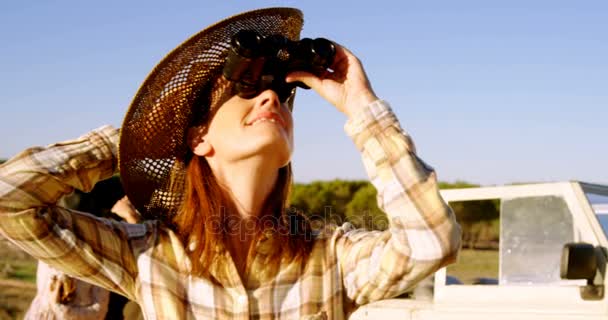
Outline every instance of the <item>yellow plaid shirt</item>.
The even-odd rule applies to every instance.
[[[211,273],[220,283],[192,276],[187,271],[189,263],[184,247],[175,234],[154,220],[135,225],[111,221],[56,206],[58,199],[75,188],[89,192],[96,182],[114,175],[117,165],[116,153],[119,131],[107,126],[91,132],[78,139],[41,148],[29,148],[0,167],[0,232],[36,258],[71,275],[119,293],[139,303],[147,319],[213,319],[217,318],[252,319],[343,319],[359,305],[399,295],[439,268],[455,260],[460,244],[460,229],[451,210],[440,196],[434,171],[417,157],[411,140],[401,127],[387,103],[380,100],[370,104],[346,123],[345,130],[360,151],[369,177],[378,192],[378,205],[388,215],[390,227],[384,232],[355,229],[348,222],[316,240],[308,261],[283,263],[276,274],[269,276],[265,273],[264,256],[273,246],[273,237],[266,237],[256,244],[256,250],[245,279],[241,281],[230,255],[226,252],[210,263]]]

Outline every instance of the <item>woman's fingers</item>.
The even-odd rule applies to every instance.
[[[301,82],[305,84],[316,91],[318,91],[322,84],[320,78],[311,73],[303,71],[296,71],[288,74],[285,80],[288,83],[297,82]]]
[[[130,223],[137,223],[139,218],[139,214],[136,209],[129,200],[126,196],[121,199],[117,201],[114,205],[111,210],[113,212],[125,220]]]

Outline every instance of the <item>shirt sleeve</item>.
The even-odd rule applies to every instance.
[[[134,300],[137,274],[136,257],[149,245],[155,230],[154,221],[143,224],[129,224],[96,217],[89,214],[66,209],[55,205],[60,198],[76,189],[89,192],[96,182],[110,177],[114,174],[117,164],[116,154],[119,131],[109,126],[105,126],[74,140],[43,147],[37,147],[26,150],[0,166],[0,233],[32,256],[67,274],[116,292]]]
[[[387,214],[390,227],[385,231],[368,231],[355,228],[347,222],[336,230],[332,241],[348,299],[357,305],[396,296],[408,290],[424,278],[443,266],[455,261],[460,245],[461,230],[451,209],[440,196],[435,173],[433,169],[418,158],[412,141],[408,134],[403,130],[387,102],[377,100],[363,109],[346,123],[345,130],[361,153],[363,162],[371,182],[377,190],[377,201],[379,208]]]

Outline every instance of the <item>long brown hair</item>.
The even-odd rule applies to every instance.
[[[236,214],[236,206],[230,196],[218,183],[206,159],[190,153],[187,160],[184,196],[181,208],[172,220],[173,226],[185,247],[191,261],[193,275],[201,276],[209,276],[209,267],[218,252],[217,248],[223,248],[228,230],[227,221],[228,214]],[[278,238],[276,250],[267,255],[270,270],[279,265],[282,259],[306,259],[312,247],[312,237],[310,224],[306,217],[294,210],[289,210],[289,196],[292,185],[293,177],[291,163],[279,169],[277,180],[273,189],[265,200],[262,209],[262,216],[258,217],[252,244],[255,245],[264,232],[270,231]],[[208,124],[216,111],[231,95],[228,82],[219,78],[211,91],[209,105],[212,106],[206,114],[200,115],[198,123]]]
[[[224,248],[224,243],[229,227],[226,222],[226,218],[236,207],[233,201],[217,182],[209,165],[204,157],[194,156],[187,167],[185,191],[185,198],[180,211],[173,220],[174,226],[187,251],[192,264],[192,274],[199,276],[209,276],[208,268],[218,252],[217,248]],[[278,265],[282,259],[306,259],[312,246],[312,237],[310,225],[305,217],[294,211],[288,209],[288,199],[292,182],[291,163],[280,169],[276,184],[264,203],[262,212],[267,214],[257,220],[253,244],[254,245],[264,232],[271,231],[274,237],[278,237],[276,250],[269,253],[267,263]]]

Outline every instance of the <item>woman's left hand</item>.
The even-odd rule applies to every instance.
[[[328,71],[319,77],[307,72],[299,71],[290,73],[286,78],[286,82],[291,82],[300,81],[309,86],[325,99],[332,104],[341,112],[345,114],[350,118],[357,110],[378,99],[372,89],[370,83],[359,59],[347,49],[335,43],[336,49],[336,53],[333,65],[331,66],[332,72]]]
[[[127,196],[125,196],[118,201],[112,206],[111,212],[112,212],[119,216],[127,222],[130,223],[138,223],[141,216],[135,207],[132,205]]]

